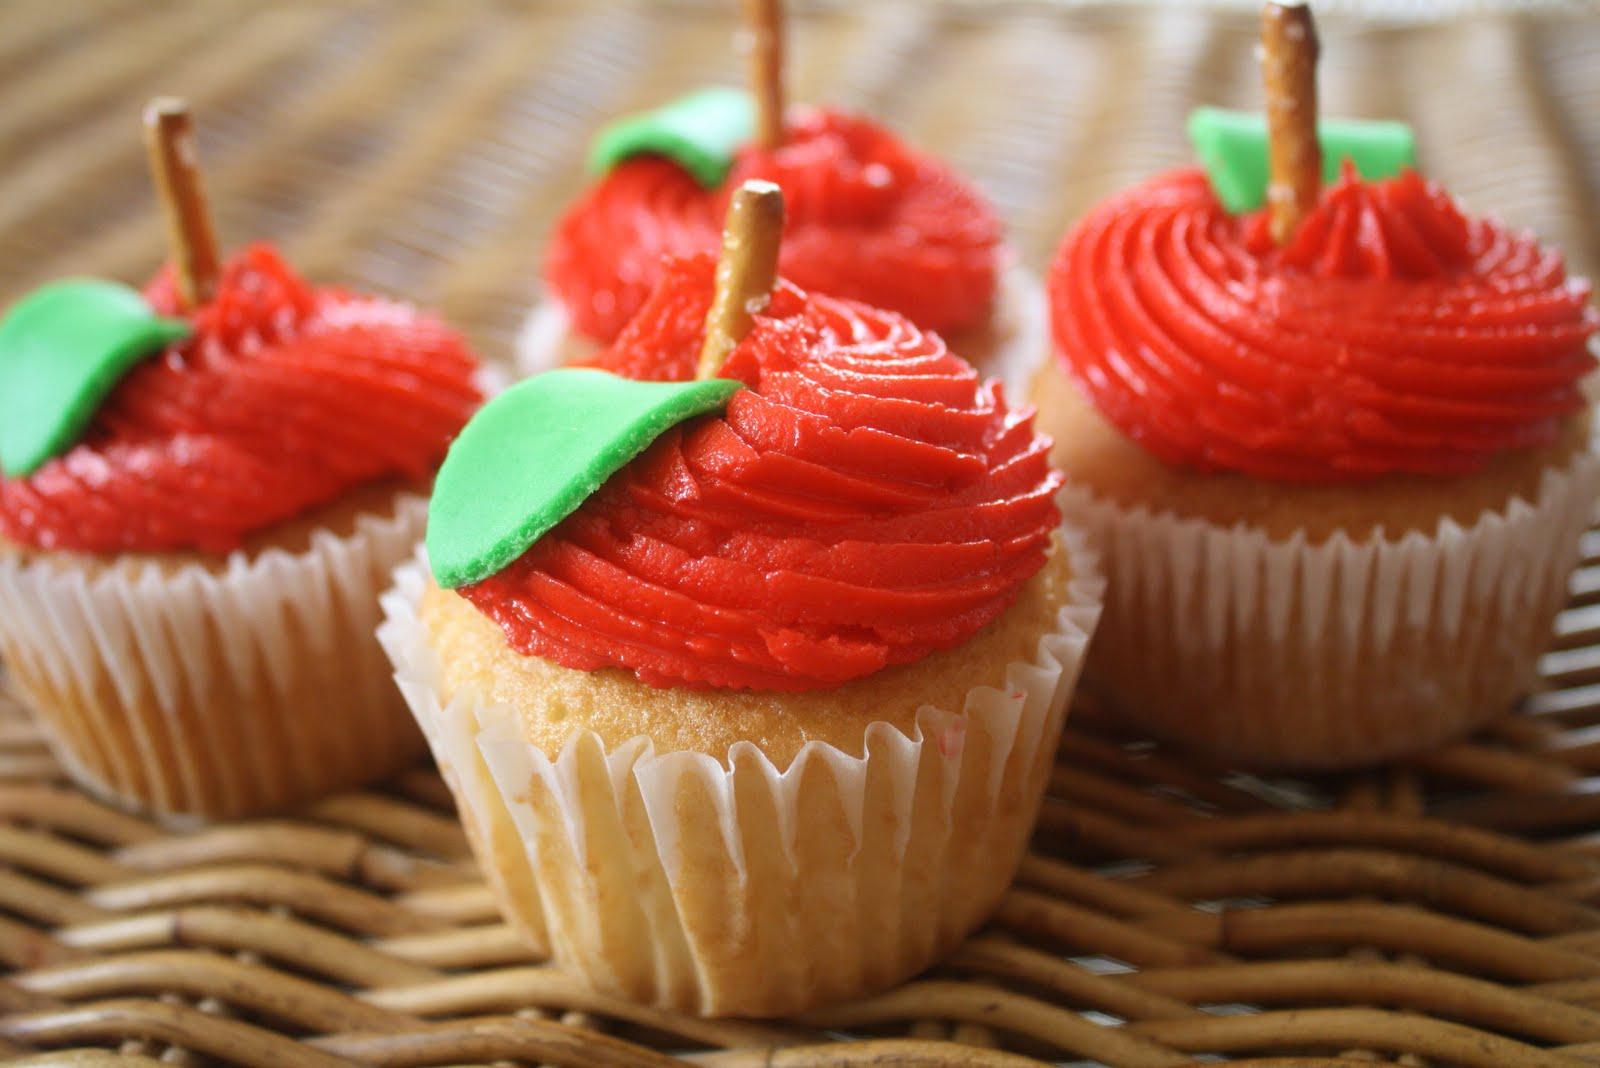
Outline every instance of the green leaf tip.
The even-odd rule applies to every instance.
[[[158,316],[138,291],[118,283],[93,279],[71,279],[45,284],[14,305],[0,322],[0,472],[11,478],[26,477],[77,442],[108,395],[134,365],[192,332],[188,322]]]
[[[603,129],[594,142],[589,159],[590,170],[604,174],[628,158],[644,154],[664,155],[685,169],[703,188],[715,188],[723,182],[732,166],[737,150],[754,136],[755,112],[749,93],[743,90],[711,88],[693,92],[657,109],[620,119]]]
[[[689,419],[723,409],[742,383],[724,378],[678,382],[643,382],[589,369],[560,369],[539,374],[498,395],[474,416],[452,446],[436,478],[425,542],[435,579],[445,588],[458,588],[486,579],[512,563],[667,430]]]
[[[1256,210],[1264,205],[1269,177],[1267,123],[1263,114],[1200,106],[1190,114],[1187,125],[1188,136],[1224,209],[1235,214]],[[1318,134],[1323,153],[1324,183],[1336,182],[1345,158],[1352,160],[1361,176],[1369,181],[1392,177],[1415,162],[1415,139],[1411,127],[1403,122],[1386,120],[1323,119],[1318,121]]]

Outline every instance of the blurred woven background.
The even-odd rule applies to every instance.
[[[489,356],[503,356],[520,315],[535,295],[543,234],[582,184],[585,145],[598,123],[700,84],[739,81],[731,1],[646,4],[451,2],[5,0],[0,15],[0,302],[43,279],[75,272],[141,279],[162,255],[162,231],[144,169],[137,118],[153,93],[183,93],[195,103],[215,210],[225,243],[272,236],[313,277],[365,285],[431,303],[470,330]],[[797,100],[834,102],[874,112],[973,176],[1000,206],[1028,263],[1040,268],[1063,230],[1094,198],[1189,156],[1181,125],[1195,102],[1253,106],[1258,100],[1253,15],[1230,4],[1146,6],[1023,3],[876,3],[794,4],[790,89]],[[1481,0],[1329,0],[1324,6],[1322,91],[1327,113],[1402,117],[1417,124],[1424,167],[1470,201],[1564,242],[1579,269],[1600,265],[1595,203],[1600,174],[1600,6],[1556,2],[1529,5],[1518,15]],[[1363,20],[1345,13],[1358,7],[1387,17]]]

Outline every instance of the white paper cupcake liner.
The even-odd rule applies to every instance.
[[[269,549],[253,556],[235,552],[221,567],[134,558],[91,566],[74,557],[0,558],[0,640],[14,685],[43,726],[55,752],[79,782],[97,793],[161,813],[233,816],[263,811],[393,773],[421,753],[421,741],[391,683],[388,665],[373,636],[378,620],[378,598],[395,566],[411,555],[425,527],[426,501],[410,493],[399,496],[391,512],[357,517],[348,535],[316,531],[303,552]]]
[[[1011,879],[1032,828],[1071,693],[1100,611],[1103,581],[1079,534],[1062,539],[1074,575],[1054,631],[1041,635],[1033,662],[1011,662],[995,685],[973,686],[959,712],[924,706],[910,735],[881,720],[865,727],[861,757],[814,740],[781,769],[754,744],[740,741],[725,753],[659,752],[642,736],[608,749],[593,731],[579,730],[553,758],[525,740],[516,710],[467,692],[443,699],[442,668],[416,611],[428,581],[423,562],[404,566],[383,602],[386,619],[379,632],[407,700],[427,736],[509,918],[597,987],[639,1000],[707,1014],[774,1015],[887,986],[925,967],[983,919]]]
[[[515,343],[515,367],[520,376],[527,377],[560,367],[580,353],[568,351],[568,340],[571,335],[571,318],[565,304],[557,298],[547,297],[536,303],[530,311],[519,329]],[[593,343],[581,343],[586,345],[586,351],[593,351]]]
[[[1416,753],[1472,731],[1530,689],[1545,646],[1600,487],[1600,462],[1585,450],[1562,469],[1546,472],[1534,502],[1518,499],[1466,526],[1445,518],[1433,532],[1354,539],[1341,533],[1315,545],[1302,533],[1274,540],[1263,531],[1119,506],[1070,483],[1061,494],[1062,511],[1101,549],[1111,593],[1086,673],[1088,683],[1111,699],[1116,715],[1146,732],[1248,766],[1331,769]]]
[[[1027,395],[1028,384],[1049,349],[1046,304],[1043,289],[1034,274],[1014,263],[1001,273],[992,320],[992,336],[983,341],[992,351],[980,362],[984,375],[1001,379],[1009,397],[1018,402]],[[563,302],[549,297],[536,304],[522,324],[516,343],[516,367],[523,377],[551,370],[599,348],[591,342],[572,337],[570,316]],[[959,338],[951,343],[958,355],[978,362],[978,354],[961,351]]]

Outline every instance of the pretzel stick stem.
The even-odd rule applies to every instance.
[[[1316,208],[1321,187],[1322,155],[1317,133],[1316,65],[1320,46],[1309,5],[1291,0],[1269,0],[1263,7],[1261,24],[1262,72],[1264,81],[1269,142],[1269,180],[1267,199],[1271,235],[1279,245],[1288,242],[1302,219]]]
[[[730,202],[716,274],[713,301],[706,320],[705,336],[696,374],[701,380],[717,377],[727,357],[750,330],[754,314],[765,306],[777,278],[777,267],[784,215],[782,191],[770,182],[751,180],[736,190]]]
[[[175,265],[179,294],[186,308],[203,303],[213,295],[220,272],[218,250],[198,164],[193,121],[186,102],[175,98],[157,98],[149,104],[144,114],[144,135],[151,169],[166,218],[170,255]]]
[[[748,79],[756,109],[756,137],[758,146],[770,150],[780,146],[784,138],[784,106],[783,69],[784,61],[783,16],[781,0],[743,0],[745,44],[748,67]]]

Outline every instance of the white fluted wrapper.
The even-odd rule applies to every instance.
[[[1109,698],[1118,717],[1151,734],[1245,766],[1313,769],[1350,767],[1428,750],[1483,725],[1531,688],[1593,508],[1600,481],[1600,460],[1585,450],[1564,468],[1547,472],[1535,501],[1517,500],[1467,526],[1445,518],[1433,533],[1353,539],[1341,533],[1315,545],[1302,533],[1276,541],[1260,530],[1123,507],[1070,484],[1061,494],[1062,511],[1100,546],[1111,592],[1086,674],[1087,683]]]
[[[725,753],[659,752],[642,736],[608,750],[593,731],[579,731],[552,757],[525,740],[516,710],[469,691],[444,699],[441,667],[417,612],[428,581],[423,563],[403,567],[385,600],[380,639],[394,662],[396,678],[434,751],[505,913],[539,946],[604,990],[666,1007],[712,1015],[780,1015],[891,985],[928,966],[986,917],[1012,878],[1035,820],[1070,696],[1099,614],[1104,581],[1079,535],[1068,534],[1073,579],[1054,631],[1041,635],[1034,661],[1009,663],[1004,678],[971,688],[960,712],[924,706],[910,737],[883,720],[867,725],[861,757],[812,741],[782,770],[755,745],[741,741]]]
[[[1004,383],[1008,397],[1019,399],[1026,396],[1028,384],[1049,348],[1047,312],[1043,289],[1034,274],[1015,264],[1002,272],[990,324],[966,337],[945,338],[954,351],[977,367],[987,377],[997,377]],[[543,372],[596,352],[597,345],[572,334],[569,314],[561,301],[549,297],[535,305],[521,327],[516,344],[516,367],[524,377]]]
[[[548,296],[535,304],[521,325],[515,343],[515,360],[517,372],[526,377],[557,368],[594,350],[593,344],[573,337],[570,316],[563,301]]]
[[[396,566],[412,555],[425,527],[426,503],[416,494],[404,493],[388,511],[355,516],[347,533],[315,532],[302,552],[234,553],[222,566],[132,558],[90,566],[71,556],[0,557],[0,641],[14,685],[44,729],[54,751],[80,783],[97,794],[160,813],[230,817],[261,812],[389,775],[421,755],[422,741],[393,686],[387,663],[373,636],[378,620],[378,598]]]

